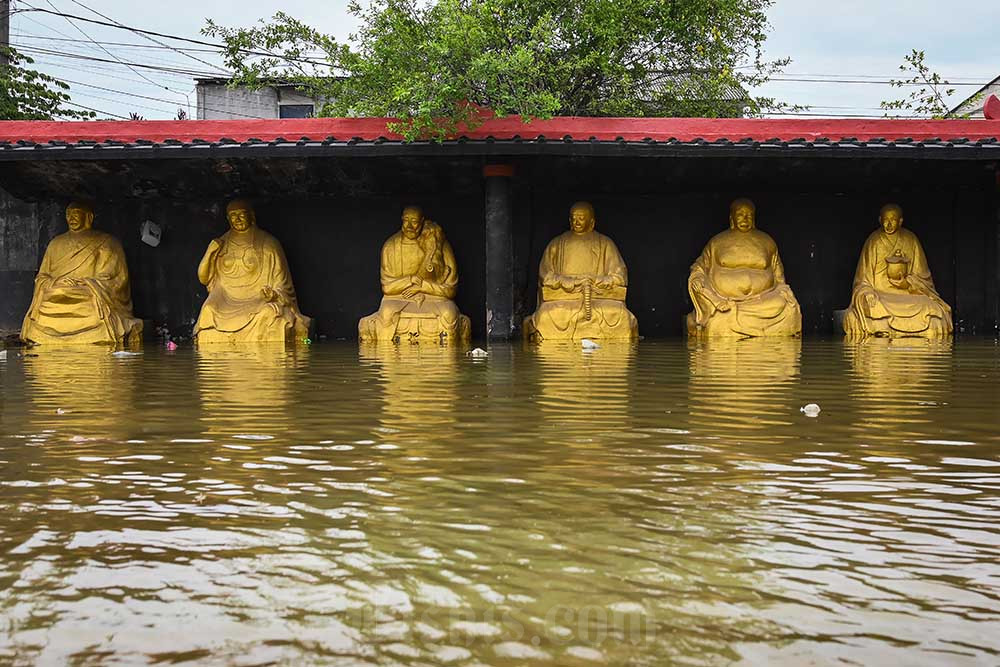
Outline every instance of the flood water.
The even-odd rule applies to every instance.
[[[1000,660],[1000,348],[993,340],[846,342],[841,340],[705,342],[657,341],[582,351],[576,347],[494,346],[487,360],[432,346],[360,350],[354,343],[327,343],[300,349],[148,350],[137,356],[112,356],[106,351],[54,351],[0,361],[0,664],[83,665],[654,665],[803,664],[996,665]],[[822,406],[814,419],[799,412],[809,402]]]

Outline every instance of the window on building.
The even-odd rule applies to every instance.
[[[314,114],[314,105],[310,104],[285,104],[279,106],[279,118],[311,118]]]

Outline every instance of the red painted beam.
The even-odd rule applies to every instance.
[[[474,130],[459,134],[470,139],[507,139],[518,136],[527,141],[541,136],[558,141],[568,136],[578,141],[587,139],[639,141],[648,138],[661,141],[673,138],[681,141],[726,139],[733,141],[748,139],[760,141],[826,138],[832,140],[851,138],[861,141],[876,139],[892,140],[963,139],[974,141],[1000,137],[1000,120],[958,120],[752,119],[559,117],[523,123],[517,116],[489,120]],[[186,143],[197,139],[212,142],[225,138],[240,142],[252,139],[271,141],[278,138],[295,141],[304,137],[319,141],[331,136],[342,142],[351,138],[401,140],[399,136],[388,131],[386,118],[318,118],[304,119],[181,121],[94,121],[82,122],[0,121],[0,141],[15,142],[21,140],[34,143],[92,141],[103,142],[108,140],[129,143],[141,140],[160,143],[170,139]]]

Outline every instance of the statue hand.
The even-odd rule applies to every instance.
[[[607,290],[611,289],[614,285],[614,279],[610,276],[599,276],[595,282],[595,284],[598,288],[603,290]]]
[[[718,311],[723,312],[728,312],[732,309],[732,305],[733,305],[731,301],[727,299],[719,302],[716,307]]]
[[[277,293],[271,286],[266,286],[261,289],[261,295],[264,300],[268,302],[273,302],[277,300]]]
[[[868,307],[871,308],[877,306],[878,301],[876,295],[870,292],[865,295],[865,301]]]

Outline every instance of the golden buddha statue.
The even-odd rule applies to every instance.
[[[687,286],[695,310],[686,317],[689,336],[729,337],[796,336],[801,334],[801,313],[797,300],[785,280],[784,271],[775,241],[767,234],[755,228],[755,205],[748,199],[736,199],[730,206],[730,229],[715,235],[692,266]]]
[[[844,318],[844,330],[850,336],[924,337],[931,338],[951,335],[953,330],[951,309],[936,292],[922,246],[914,233],[902,227],[903,215],[901,207],[895,204],[886,204],[880,211],[880,228],[871,234],[864,244],[856,270],[851,304]]]
[[[419,207],[409,206],[403,210],[401,231],[390,237],[382,247],[380,273],[383,296],[379,310],[359,321],[359,337],[362,342],[395,341],[405,337],[412,341],[429,339],[438,342],[467,342],[471,335],[471,323],[468,317],[461,314],[453,300],[458,286],[457,266],[452,248],[446,239],[440,226],[426,218]]]
[[[142,321],[133,317],[129,277],[124,253],[119,241],[109,234],[92,229],[95,213],[89,204],[71,203],[65,213],[69,231],[53,238],[46,249],[36,278],[31,305],[23,321],[21,337],[26,343],[43,345],[90,344],[135,344],[141,340]]]
[[[524,336],[535,343],[542,340],[615,339],[634,339],[638,337],[638,319],[626,308],[627,268],[614,242],[606,236],[595,231],[596,218],[593,206],[588,202],[578,202],[570,208],[570,230],[559,235],[545,247],[539,269],[538,309],[523,321]]]
[[[193,329],[197,344],[300,341],[307,338],[311,320],[299,311],[289,268],[281,244],[273,236],[257,227],[255,215],[249,202],[237,199],[229,203],[226,214],[231,229],[219,238],[212,240],[198,267],[198,276],[201,283],[207,286],[209,293]]]

